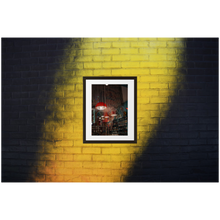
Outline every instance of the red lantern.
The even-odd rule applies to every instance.
[[[104,102],[100,102],[96,104],[95,108],[98,110],[103,110],[107,108],[107,106]]]

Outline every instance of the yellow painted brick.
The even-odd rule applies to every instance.
[[[144,131],[149,131],[149,125],[142,125],[144,126],[139,126],[138,128],[138,132],[142,131],[146,132]]]
[[[143,104],[149,103],[149,98],[138,98],[138,103]]]
[[[85,42],[100,42],[101,40],[101,38],[83,38],[82,41]]]
[[[55,171],[56,174],[59,175],[71,175],[72,173],[72,169],[68,168],[56,168]]]
[[[159,61],[158,63],[158,67],[163,67],[161,68],[168,67],[176,67],[176,62],[174,61]]]
[[[168,102],[168,98],[162,97],[152,97],[151,99],[150,97],[150,102],[153,103],[167,103]]]
[[[133,162],[121,162],[121,167],[124,168],[130,168],[133,164]]]
[[[142,90],[140,94],[140,97],[145,97],[158,96],[158,92],[159,91],[150,89],[147,91]]]
[[[119,39],[119,35],[102,35],[102,41],[118,41]]]
[[[140,117],[144,118],[143,117],[145,118],[148,117],[149,119],[150,115],[150,112],[148,111],[138,111],[137,116],[137,118],[142,118]]]
[[[157,38],[158,41],[174,41],[176,39],[174,38]]]
[[[64,162],[65,166],[65,167],[72,168],[82,168],[82,162]]]
[[[158,35],[157,38],[159,40],[165,41],[168,40],[174,40],[174,35]]]
[[[139,124],[141,125],[143,125],[150,124],[148,125],[153,124],[157,124],[155,125],[159,124],[159,119],[157,118],[152,118],[148,119],[147,120],[145,119],[139,119]]]
[[[151,83],[150,86],[150,88],[154,89],[158,88],[159,89],[165,89],[163,88],[168,89],[168,83]]]
[[[83,167],[86,168],[101,168],[101,164],[102,166],[101,162],[83,162]]]
[[[94,70],[94,76],[106,76],[111,75],[111,70],[101,69],[99,70]]]
[[[150,71],[151,75],[167,75],[168,73],[167,69],[151,69]]]
[[[48,160],[52,161],[55,160],[55,154],[49,154],[44,153],[40,154],[36,154],[36,158],[38,158],[38,160]]]
[[[102,180],[102,176],[97,176],[91,175],[93,176],[86,176],[86,177],[88,180],[88,182],[101,182]]]
[[[63,153],[63,148],[61,147],[54,147],[50,146],[52,147],[44,147],[44,152],[47,153]]]
[[[56,117],[54,118],[60,118],[58,119],[67,118],[69,119],[73,117],[73,113],[72,112],[64,111],[66,112],[62,111],[58,111],[60,112],[55,112],[54,116]]]
[[[119,62],[104,62],[103,64],[103,68],[120,68],[121,67],[121,63]]]
[[[141,148],[137,147],[127,147],[125,148],[121,148],[121,153],[124,154],[129,154],[134,153],[141,152]]]
[[[74,98],[75,105],[76,104],[83,104],[83,99],[81,98]],[[69,103],[68,102],[68,104],[69,104]]]
[[[145,61],[149,60],[149,59],[148,55],[131,55],[131,61]]]
[[[101,148],[96,148],[92,147],[94,148],[83,148],[83,153],[88,154],[100,154],[101,152]]]
[[[77,175],[72,175],[70,176],[66,175],[68,176],[63,176],[64,182],[82,182],[81,176]]]
[[[110,49],[102,49],[102,54],[105,55],[115,54],[119,54],[120,51],[119,48],[114,48]]]
[[[152,54],[156,54],[157,53],[157,49],[151,48],[140,48],[139,51],[140,54],[147,54],[145,55]]]
[[[152,117],[160,117],[160,111],[150,111],[151,118]]]
[[[101,49],[91,49],[87,50],[83,50],[83,55],[87,56],[94,55],[100,55],[101,53]]]
[[[149,61],[145,62],[140,62],[140,67],[145,67],[149,68],[154,67],[158,67],[158,62],[152,62],[154,61],[150,62],[151,61],[147,62]]]
[[[149,58],[150,61],[165,60],[167,59],[167,56],[165,55],[160,55],[156,54],[158,55],[150,55]]]
[[[115,176],[113,175],[118,175],[120,172],[120,175],[128,175],[129,171],[128,169],[120,169],[120,171],[116,170],[112,170],[112,175]]]
[[[90,155],[74,155],[74,160],[77,161],[91,161],[92,156]]]
[[[66,71],[67,70],[82,69],[83,69],[83,65],[84,64],[75,62],[73,63],[66,63],[65,66]]]
[[[139,47],[137,48],[142,47],[143,48],[144,47],[148,47],[149,46],[149,42],[145,41],[140,41],[142,42],[133,42],[131,43],[131,47]]]
[[[111,42],[97,42],[99,43],[94,43],[94,48],[110,48],[111,46]]]
[[[108,162],[110,163],[106,162],[102,162],[102,168],[117,169],[121,168],[120,167],[120,162]]]
[[[65,124],[61,126],[57,125],[59,126],[54,126],[54,131],[59,132],[73,132],[73,125],[71,124]]]
[[[102,150],[102,154],[120,154],[120,148],[103,148]]]
[[[157,40],[157,35],[139,35],[139,40],[145,40],[149,41],[153,40]]]
[[[36,167],[36,173],[39,174],[54,174],[55,172],[54,168],[49,167],[45,166],[47,167]]]
[[[77,84],[76,86],[76,90],[79,91],[83,91],[83,84]],[[91,76],[93,74],[88,74]]]
[[[46,161],[46,166],[51,167],[64,167],[64,162],[56,161]]]
[[[112,71],[112,75],[117,76],[135,76],[148,75],[150,71],[148,70],[150,69],[113,69]]]
[[[105,176],[111,175],[112,171],[111,169],[93,169],[93,174],[96,175],[107,175]]]
[[[76,175],[87,175],[92,174],[92,169],[78,168],[74,169],[73,170],[73,174]]]
[[[100,56],[93,56],[93,61],[97,62],[98,61],[111,61],[111,56],[107,55],[102,56],[104,55]]]
[[[65,105],[64,110],[67,111],[74,111],[74,112],[78,111],[82,111],[83,110],[83,106],[78,104],[79,105]]]
[[[101,68],[102,67],[102,63],[98,62],[93,62],[91,63],[84,63],[84,68],[87,69],[94,69]]]
[[[46,182],[63,182],[64,180],[63,176],[51,175],[46,175]]]
[[[93,70],[77,70],[76,72],[76,76],[92,76],[93,74]],[[79,84],[76,85],[76,86],[77,87]]]
[[[185,47],[185,42],[183,41],[168,41],[167,43],[168,47]]]
[[[112,155],[111,157],[112,161],[130,161],[130,155]]]
[[[159,82],[177,82],[177,80],[175,76],[160,76],[159,78]]]
[[[142,110],[144,111],[147,110],[145,111],[150,110],[159,110],[159,105],[157,104],[151,104],[143,105],[143,103],[140,107],[141,112]]]
[[[71,97],[71,98],[76,97],[83,97],[83,93],[81,92],[73,91],[67,90],[69,91],[64,91],[64,97],[68,98]]]
[[[149,83],[144,83],[140,81],[137,86],[138,90],[141,89],[149,89]]]
[[[70,104],[74,104],[74,99],[68,98],[57,98],[56,101],[57,104],[62,105]]]
[[[182,61],[186,61],[185,54],[177,54],[175,55],[167,55],[167,60],[170,61],[180,61],[178,62]]]
[[[131,55],[113,55],[112,58],[113,61],[129,61],[131,59]]]
[[[73,155],[67,154],[57,154],[56,156],[56,160],[57,160],[60,161],[58,160],[63,161],[72,161],[73,159]]]
[[[166,47],[166,41],[154,41],[156,42],[151,41],[149,46],[152,47]]]
[[[122,48],[121,50],[121,54],[138,54],[138,49],[136,48]]]
[[[120,182],[120,176],[113,176],[115,177],[109,176],[102,176],[102,182]]]
[[[59,85],[56,90],[58,91],[61,90],[62,92],[66,90],[74,90],[74,84],[70,85]],[[80,71],[82,70],[78,70],[76,71]],[[55,88],[54,89],[55,91]]]
[[[140,82],[158,82],[159,78],[160,77],[156,76],[149,75],[147,76],[140,76]]]
[[[92,56],[77,56],[73,62],[88,62],[92,61]]]
[[[109,161],[107,162],[111,161],[111,156],[109,155],[93,155],[93,161],[107,161],[105,162]]]
[[[113,42],[112,48],[113,47],[117,47],[121,48],[126,47],[130,47],[130,43],[128,42]]]
[[[67,139],[71,139],[75,140],[79,138],[76,137],[80,137],[82,134],[82,132],[79,132],[78,130],[75,132],[71,132],[71,133],[68,131],[66,131],[63,135],[64,138]]]
[[[80,47],[80,49],[92,49],[93,47],[93,42],[83,42]]]
[[[121,64],[123,68],[135,68],[139,67],[139,62],[122,62]]]
[[[83,112],[74,112],[74,116],[75,118],[79,118],[79,119],[83,118]]]
[[[63,138],[63,134],[58,132],[52,132],[48,133],[49,132],[45,133],[45,137],[47,140],[51,140],[62,139]]]
[[[120,38],[120,41],[137,41],[139,39],[137,38]]]
[[[176,53],[176,49],[172,48],[159,48],[158,50],[158,54],[175,54]]]
[[[81,148],[79,147],[70,147],[72,148],[68,147],[64,147],[63,149],[63,153],[69,153],[78,154],[76,153],[80,154],[81,152]]]

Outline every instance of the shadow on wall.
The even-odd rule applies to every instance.
[[[186,44],[186,50],[184,66],[181,71],[185,74],[185,82],[180,82],[184,89],[178,89],[175,96],[172,99],[170,109],[167,117],[161,120],[155,137],[151,138],[148,142],[144,151],[136,160],[133,167],[130,171],[130,175],[124,180],[127,182],[218,182],[218,39],[187,39]]]
[[[74,39],[69,39],[53,38],[47,39],[21,38],[2,39],[2,127],[2,182],[12,182],[35,181],[36,178],[43,181],[44,175],[40,175],[40,167],[45,165],[45,161],[38,161],[39,155],[44,150],[41,146],[41,140],[47,141],[47,137],[45,137],[45,133],[41,132],[41,128],[44,121],[52,112],[47,106],[54,104],[55,100],[52,93],[56,90],[54,83],[54,76],[56,72],[62,68],[62,61],[65,54],[65,50],[67,46],[74,46]]]

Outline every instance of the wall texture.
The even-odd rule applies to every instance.
[[[14,38],[10,39],[4,38],[2,42],[2,181],[9,182],[13,181],[92,182],[105,182],[140,181],[145,182],[152,181],[157,182],[174,181],[207,182],[218,181],[218,39],[212,38],[207,39],[145,38],[98,38],[66,39],[56,38],[18,39]],[[137,111],[137,144],[83,144],[83,76],[137,76]]]

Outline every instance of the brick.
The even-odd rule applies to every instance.
[[[128,42],[113,42],[112,45],[113,49],[115,47],[121,48],[125,48],[130,46],[130,43]]]
[[[60,168],[56,168],[55,170],[55,174],[58,175],[71,175],[72,173],[72,169],[68,168],[62,168],[64,167]]]
[[[120,154],[120,148],[103,148],[102,150],[102,154],[112,154],[110,155],[115,154]]]
[[[96,62],[92,62],[94,63],[84,63],[84,68],[87,69],[94,69],[101,68],[102,67],[102,63]]]
[[[111,160],[111,156],[109,155],[93,155],[93,161],[103,161],[110,162]]]
[[[121,54],[138,54],[138,49],[136,48],[121,48]]]
[[[105,62],[101,65],[103,65],[103,68],[120,68],[121,67],[121,63],[119,62]]]
[[[115,54],[119,54],[120,51],[119,48],[113,48],[111,49],[102,49],[102,54],[105,55],[110,55],[113,54],[111,55]]]
[[[83,167],[86,168],[101,168],[102,163],[100,162],[83,162]]]
[[[94,48],[110,48],[111,47],[111,43],[109,42],[97,42],[99,43],[94,43]]]
[[[82,168],[82,162],[64,162],[65,166],[65,167],[72,168]]]
[[[94,148],[83,148],[83,154],[100,154],[101,152],[101,148],[96,148],[92,147]]]
[[[149,45],[151,47],[166,47],[167,45],[168,44],[164,41],[165,42],[161,41],[158,41],[160,42],[154,41],[156,42],[151,41]]]
[[[90,155],[74,155],[74,160],[77,161],[91,161],[92,156]]]

